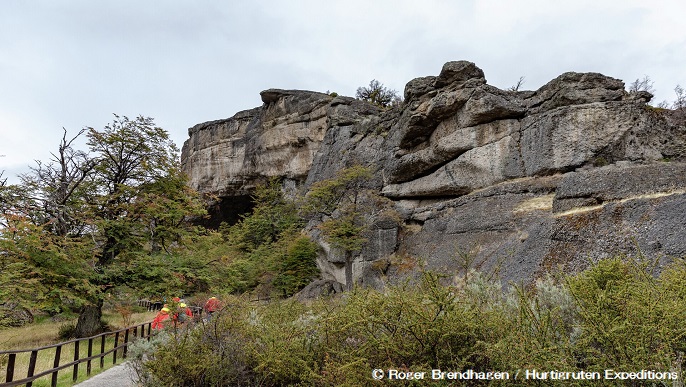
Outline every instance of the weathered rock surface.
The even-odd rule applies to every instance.
[[[448,62],[438,75],[412,79],[405,88],[403,106],[385,110],[358,100],[312,92],[270,89],[261,93],[264,105],[227,119],[194,126],[183,148],[182,161],[193,188],[225,198],[225,208],[249,194],[255,185],[273,176],[284,178],[284,188],[293,191],[334,176],[338,170],[357,164],[369,166],[374,173],[367,186],[392,199],[402,221],[374,224],[367,243],[353,263],[353,276],[359,283],[378,287],[417,257],[427,262],[427,266],[450,272],[462,269],[464,254],[470,252],[483,268],[498,269],[504,280],[527,281],[557,267],[575,271],[593,260],[622,252],[665,259],[686,254],[686,163],[686,126],[646,104],[652,96],[648,93],[626,93],[623,81],[595,73],[565,73],[535,91],[503,91],[487,84],[482,70],[469,61]],[[312,235],[321,242],[322,252],[319,263],[324,281],[345,282],[342,259],[311,229]],[[322,282],[313,292],[329,287]]]
[[[34,318],[29,310],[13,302],[8,302],[0,305],[0,327],[18,327],[33,322]]]
[[[323,297],[327,297],[344,292],[341,283],[331,280],[315,280],[309,284],[294,296],[300,300],[309,300],[318,298]]]

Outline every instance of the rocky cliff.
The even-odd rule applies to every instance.
[[[553,269],[578,270],[593,260],[617,254],[643,255],[660,260],[686,256],[686,127],[667,112],[647,105],[652,96],[646,92],[626,93],[623,81],[595,73],[565,73],[535,91],[507,91],[488,85],[481,69],[469,61],[447,62],[437,76],[420,77],[407,83],[402,106],[385,110],[356,99],[306,91],[270,89],[261,93],[263,105],[225,120],[202,123],[191,128],[182,152],[182,162],[193,188],[220,198],[213,203],[215,220],[229,219],[249,207],[248,198],[253,187],[271,177],[282,177],[285,191],[303,190],[314,182],[333,177],[337,171],[357,163],[371,167],[375,175],[367,184],[392,200],[402,220],[380,222],[372,229],[368,245],[360,252],[353,265],[355,280],[375,286],[383,276],[393,276],[407,261],[419,257],[430,267],[452,273],[460,268],[467,253],[483,268],[498,268],[504,280],[527,281]],[[344,282],[343,263],[320,241],[323,247],[319,263],[324,279]]]

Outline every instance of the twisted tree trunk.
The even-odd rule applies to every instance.
[[[89,337],[101,333],[103,329],[101,320],[102,314],[102,309],[103,303],[100,299],[97,304],[84,306],[79,316],[75,331],[75,336],[78,338]]]

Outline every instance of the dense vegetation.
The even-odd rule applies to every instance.
[[[252,212],[233,225],[222,224],[217,232],[194,226],[193,221],[205,215],[202,198],[188,187],[178,164],[177,148],[151,119],[118,117],[103,130],[87,129],[70,140],[65,135],[49,163],[39,163],[14,186],[0,181],[0,303],[2,308],[50,314],[80,313],[75,335],[88,336],[101,328],[100,315],[105,303],[130,302],[138,297],[157,298],[210,293],[221,295],[225,307],[218,317],[189,329],[171,329],[131,349],[141,383],[152,385],[372,385],[372,369],[506,371],[513,375],[520,369],[605,371],[603,370],[681,372],[686,344],[686,263],[678,259],[658,274],[648,262],[617,258],[600,261],[581,274],[539,280],[532,288],[504,285],[473,270],[452,278],[428,271],[380,291],[352,287],[352,260],[366,242],[366,232],[375,221],[395,217],[389,202],[363,187],[370,171],[357,165],[341,171],[335,178],[313,184],[308,193],[286,200],[276,179],[254,190]],[[347,293],[340,297],[303,303],[287,299],[317,276],[317,245],[302,231],[312,219],[323,239],[345,259]],[[73,142],[85,132],[88,151],[75,149]],[[3,313],[0,325],[13,325],[12,313]],[[251,301],[255,295],[273,300],[265,304]]]
[[[204,204],[199,195],[188,187],[178,161],[178,148],[169,140],[167,132],[155,125],[151,118],[139,117],[133,120],[115,115],[114,121],[101,130],[86,128],[70,139],[65,135],[48,163],[38,162],[16,185],[0,180],[0,326],[20,324],[16,316],[39,312],[51,315],[76,313],[80,315],[74,334],[83,337],[92,335],[102,328],[100,319],[104,303],[129,303],[140,297],[156,299],[210,292],[225,294],[258,291],[269,296],[289,296],[304,286],[317,274],[315,244],[300,232],[303,220],[298,214],[294,204],[283,199],[277,181],[258,188],[254,197],[254,211],[233,226],[224,225],[218,233],[195,226],[192,221],[205,215]],[[77,150],[74,144],[85,133],[88,150]]]
[[[511,379],[521,369],[599,372],[603,376],[605,370],[675,372],[680,380],[686,346],[686,266],[683,260],[676,261],[655,277],[649,264],[616,258],[601,261],[578,275],[540,280],[530,289],[514,286],[505,288],[499,283],[473,271],[464,276],[448,278],[427,271],[417,280],[389,287],[382,292],[358,288],[342,297],[305,304],[291,300],[260,304],[237,298],[225,299],[227,305],[220,317],[190,330],[171,330],[152,343],[142,342],[131,352],[140,359],[146,352],[150,357],[148,362],[135,361],[140,380],[148,385],[208,386],[213,385],[257,385],[270,386],[293,385],[349,386],[380,385],[371,375],[373,369],[393,369],[423,371],[435,369],[462,371],[471,369],[477,372],[508,371]],[[573,385],[624,385],[626,381],[576,380]],[[394,385],[412,385],[412,382],[395,381]],[[512,380],[493,384],[513,384]]]

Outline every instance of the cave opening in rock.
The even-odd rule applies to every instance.
[[[217,201],[209,205],[207,209],[208,213],[208,217],[201,222],[202,226],[217,230],[222,222],[232,225],[236,223],[241,219],[241,215],[247,214],[251,212],[254,206],[253,198],[249,195],[240,195],[238,196],[219,197]]]

